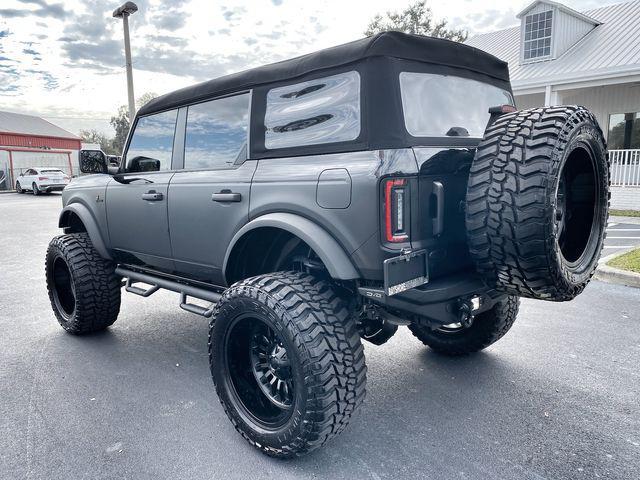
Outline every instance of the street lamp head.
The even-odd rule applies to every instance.
[[[117,18],[121,18],[125,16],[129,16],[139,10],[135,3],[129,1],[125,3],[116,9],[113,13],[113,17]]]

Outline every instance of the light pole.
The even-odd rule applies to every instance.
[[[129,116],[130,124],[132,124],[135,116],[135,105],[133,85],[132,65],[131,56],[129,32],[128,17],[132,14],[139,10],[136,4],[132,2],[127,2],[113,11],[113,18],[123,18],[126,67],[128,95]]]

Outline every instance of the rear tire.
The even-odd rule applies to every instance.
[[[36,183],[34,182],[32,185],[32,191],[33,195],[37,196],[41,193]]]
[[[119,312],[121,296],[121,278],[115,274],[115,264],[102,258],[94,248],[87,233],[76,233],[56,237],[50,242],[46,257],[46,276],[48,293],[52,307],[59,323],[70,334],[82,334],[103,330],[115,322]]]
[[[466,224],[470,252],[478,270],[491,286],[511,295],[556,301],[570,300],[583,291],[594,273],[603,245],[608,215],[609,189],[609,168],[604,137],[593,115],[583,107],[561,106],[525,110],[504,115],[488,128],[477,150],[470,173],[466,201]]]
[[[210,366],[213,379],[221,404],[237,431],[252,445],[264,453],[276,457],[288,457],[301,455],[321,446],[344,429],[365,397],[366,369],[363,349],[353,317],[348,308],[327,282],[306,274],[290,272],[276,272],[241,281],[228,289],[216,306],[210,327],[209,342]]]
[[[497,341],[507,333],[515,321],[519,307],[519,297],[509,296],[495,304],[491,309],[476,316],[470,327],[461,326],[457,328],[444,326],[436,330],[417,324],[410,324],[409,329],[423,344],[442,354],[452,356],[463,355],[479,351],[489,346]]]

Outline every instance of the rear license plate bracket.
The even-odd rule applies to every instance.
[[[384,288],[386,296],[391,296],[419,286],[428,283],[428,256],[425,249],[411,252],[385,260],[383,264],[384,276]]]

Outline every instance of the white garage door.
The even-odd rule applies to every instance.
[[[69,175],[71,174],[69,166],[69,156],[65,153],[35,152],[12,152],[13,166],[13,172],[15,177],[29,168],[49,167],[54,168],[59,168]]]
[[[9,156],[8,151],[0,150],[0,190],[8,190],[12,189],[11,175],[10,168]]]

